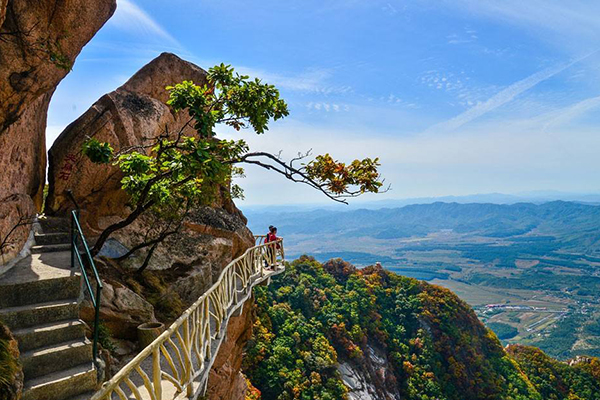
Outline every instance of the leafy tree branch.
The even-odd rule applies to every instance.
[[[273,85],[235,73],[232,67],[222,64],[209,69],[206,85],[199,86],[188,80],[167,88],[171,96],[167,103],[176,113],[185,112],[190,116],[176,131],[171,131],[167,125],[162,134],[139,145],[116,150],[108,143],[103,143],[91,137],[83,145],[83,152],[93,163],[117,165],[123,175],[120,186],[131,196],[130,214],[124,219],[107,227],[101,234],[91,253],[96,256],[111,234],[129,225],[147,211],[161,218],[181,221],[188,213],[182,211],[210,201],[221,186],[230,187],[231,197],[243,197],[243,189],[231,183],[232,177],[244,175],[243,164],[256,165],[279,174],[292,181],[306,184],[323,193],[330,199],[345,203],[347,198],[355,197],[368,192],[376,193],[381,191],[383,181],[378,171],[379,159],[366,158],[346,164],[338,161],[328,154],[309,159],[311,152],[300,153],[289,161],[285,161],[278,155],[262,151],[251,152],[245,140],[224,140],[216,137],[215,129],[216,125],[227,125],[238,131],[251,128],[257,135],[267,133],[270,122],[279,120],[289,114],[287,105]],[[162,233],[142,247],[151,246],[150,255],[164,238]],[[195,134],[186,134],[191,127]],[[173,225],[179,229],[181,223]]]

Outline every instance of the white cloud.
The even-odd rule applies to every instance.
[[[427,130],[428,133],[442,133],[452,131],[478,118],[511,101],[521,94],[542,82],[556,75],[577,63],[590,56],[591,54],[585,56],[567,63],[563,63],[537,72],[524,79],[514,83],[497,93],[486,101],[481,102],[464,112],[446,121],[434,125]]]
[[[320,111],[322,110],[326,112],[332,112],[349,111],[349,105],[342,105],[335,103],[314,102],[310,102],[305,107],[310,111]]]
[[[335,86],[328,83],[332,75],[332,70],[323,68],[315,69],[311,69],[296,75],[290,75],[275,73],[250,67],[241,66],[235,68],[241,73],[253,77],[257,77],[267,83],[275,85],[280,89],[285,89],[293,91],[325,95],[337,95],[350,93],[354,90],[349,86]]]
[[[589,98],[578,102],[572,105],[541,117],[541,121],[547,121],[543,126],[543,130],[546,131],[550,128],[566,124],[566,123],[570,122],[576,118],[583,115],[589,111],[600,106],[600,95],[595,97]]]
[[[393,16],[394,14],[395,16],[398,12],[397,8],[392,5],[392,4],[388,2],[382,7],[382,11],[386,12]]]
[[[131,0],[118,0],[117,10],[114,16],[109,20],[112,25],[135,35],[151,39],[155,39],[168,42],[169,44],[181,47],[178,41],[170,34],[146,12]]]
[[[378,198],[449,195],[492,192],[496,191],[509,193],[535,189],[550,189],[587,192],[597,190],[596,172],[600,167],[596,149],[600,147],[600,138],[595,129],[580,129],[574,131],[568,127],[541,132],[538,125],[500,125],[495,122],[488,122],[452,135],[408,136],[381,137],[372,132],[360,132],[349,129],[311,126],[292,121],[272,128],[268,135],[246,137],[251,146],[275,153],[283,149],[282,156],[288,160],[298,152],[313,148],[314,154],[330,153],[335,157],[346,162],[359,157],[381,157],[383,175],[392,186],[391,192]],[[322,196],[309,188],[287,182],[269,172],[251,167],[240,184],[247,189],[247,204],[262,204],[266,198],[278,203],[290,203],[327,201]]]

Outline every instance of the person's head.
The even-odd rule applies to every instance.
[[[278,233],[277,232],[277,228],[273,226],[270,226],[269,229],[270,232],[274,234]]]

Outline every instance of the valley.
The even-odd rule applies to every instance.
[[[600,356],[600,256],[598,252],[598,232],[592,227],[600,226],[599,207],[566,202],[552,202],[540,205],[528,204],[507,205],[438,203],[390,209],[341,212],[317,210],[309,212],[280,213],[271,215],[248,214],[252,231],[260,231],[259,222],[267,220],[280,225],[280,233],[287,241],[288,260],[307,253],[322,262],[338,257],[359,267],[380,263],[388,270],[448,288],[473,307],[481,320],[494,330],[505,345],[517,343],[538,346],[552,356],[563,359],[582,354]]]

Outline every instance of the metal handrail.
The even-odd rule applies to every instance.
[[[137,400],[162,400],[171,387],[175,392],[174,398],[196,399],[205,392],[210,369],[225,335],[228,320],[235,312],[239,312],[252,293],[252,287],[283,271],[284,267],[283,239],[271,242],[257,245],[248,249],[224,268],[216,282],[165,331],[126,365],[95,394],[91,400],[111,400],[115,397],[122,400],[133,398]]]
[[[83,276],[86,287],[95,310],[93,333],[93,355],[94,363],[97,364],[98,360],[98,350],[99,322],[101,299],[101,293],[103,286],[82,229],[79,220],[79,207],[71,191],[68,189],[67,194],[75,205],[76,209],[71,211],[71,228],[70,233],[71,255],[71,269],[75,269],[75,260],[77,260]],[[96,290],[94,295],[88,274],[85,268],[86,264],[82,258],[78,244],[79,239],[81,242],[85,253],[87,265],[92,269],[93,276],[96,281]]]

